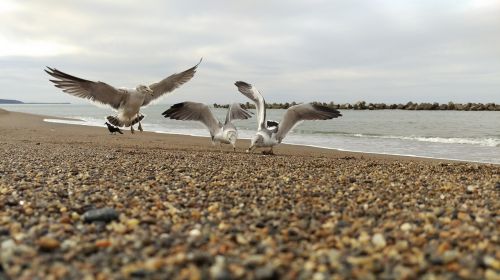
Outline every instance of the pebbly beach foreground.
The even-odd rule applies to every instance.
[[[108,129],[43,122],[43,117],[0,110],[0,279],[127,279],[131,278],[158,279],[454,279],[500,279],[500,166],[496,165],[344,152],[306,147],[283,145],[275,149],[276,157],[244,153],[248,140],[238,140],[236,153],[228,148],[222,152],[210,145],[208,138],[148,133],[109,136]]]

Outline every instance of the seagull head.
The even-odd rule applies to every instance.
[[[137,91],[144,94],[150,94],[152,97],[153,93],[153,92],[148,86],[144,85],[138,85],[136,88]]]
[[[251,144],[250,146],[247,150],[247,152],[251,152],[252,151],[258,147],[263,146],[264,142],[264,139],[262,135],[258,134],[257,134],[251,139]]]

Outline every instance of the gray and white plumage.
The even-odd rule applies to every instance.
[[[49,80],[63,91],[71,95],[109,106],[118,111],[117,116],[107,116],[108,121],[118,126],[130,126],[133,132],[132,126],[141,120],[143,116],[139,112],[141,107],[146,106],[157,100],[165,94],[171,92],[191,79],[194,75],[198,66],[201,62],[200,58],[200,62],[194,66],[182,72],[171,75],[160,81],[147,86],[141,84],[134,89],[116,88],[106,83],[98,81],[96,82],[73,76],[54,68],[47,67],[44,71],[54,78]]]
[[[342,116],[338,110],[324,106],[310,103],[295,105],[288,108],[283,117],[281,123],[276,122],[274,121],[266,120],[266,114],[265,101],[261,93],[252,85],[242,81],[237,81],[235,84],[240,92],[254,102],[256,106],[258,123],[256,135],[252,138],[250,148],[246,151],[251,151],[258,147],[271,147],[270,153],[272,153],[272,147],[281,143],[289,131],[296,125],[302,121],[307,120],[325,120],[335,118]]]
[[[213,143],[231,144],[235,149],[235,144],[237,137],[237,129],[231,121],[241,119],[247,119],[251,117],[251,113],[242,108],[239,103],[234,103],[229,107],[224,124],[219,121],[205,104],[187,101],[187,102],[178,103],[173,105],[169,109],[162,113],[163,117],[178,120],[185,120],[198,121],[204,124],[210,132],[211,138]]]

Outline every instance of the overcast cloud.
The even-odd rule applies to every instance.
[[[210,103],[226,103],[247,100],[236,91],[233,81],[242,80],[255,84],[270,102],[313,101],[354,102],[361,100],[372,102],[469,102],[500,102],[500,1],[491,0],[339,1],[302,0],[298,1],[115,1],[57,1],[25,1],[1,0],[0,9],[0,98],[38,102],[49,101],[83,103],[80,99],[68,95],[52,86],[42,68],[47,65],[86,79],[103,81],[115,86],[135,87],[139,83],[153,83],[173,73],[187,69],[197,63],[200,57],[204,58],[195,78],[162,100],[161,104],[188,100]]]

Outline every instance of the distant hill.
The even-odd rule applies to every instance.
[[[72,104],[68,102],[24,102],[17,100],[4,99],[0,99],[0,104]]]
[[[16,100],[2,99],[0,99],[0,104],[23,104],[24,102]]]

